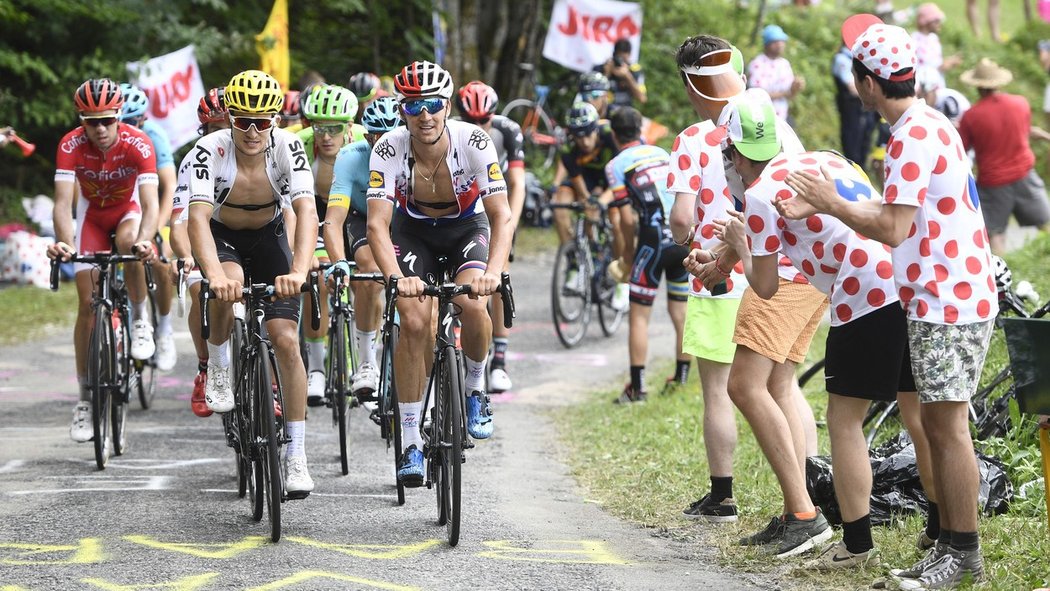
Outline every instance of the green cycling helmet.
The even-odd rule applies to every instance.
[[[303,116],[312,121],[338,121],[344,123],[352,121],[358,111],[358,99],[349,89],[336,85],[321,85],[312,89],[303,106]]]

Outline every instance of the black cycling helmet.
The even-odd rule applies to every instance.
[[[589,103],[583,102],[577,102],[572,107],[568,113],[567,120],[567,126],[573,135],[579,137],[588,135],[594,131],[597,127],[599,119],[598,113],[595,107]]]
[[[581,74],[578,84],[578,91],[582,94],[594,91],[603,91],[608,92],[611,88],[610,82],[606,76],[599,72],[592,71]]]

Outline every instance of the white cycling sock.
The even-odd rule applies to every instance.
[[[466,370],[466,374],[464,386],[467,391],[480,390],[484,390],[484,374],[486,361],[475,361],[464,355]]]
[[[286,426],[287,433],[290,440],[286,448],[286,457],[305,456],[305,420],[301,421],[287,421]]]
[[[362,331],[354,326],[354,335],[357,349],[361,357],[361,364],[369,363],[373,365],[377,365],[376,356],[376,344],[375,339],[377,331]]]
[[[326,346],[324,337],[318,337],[316,338],[306,338],[306,347],[308,367],[308,371],[313,372],[324,372],[324,362]]]
[[[402,426],[403,451],[407,450],[411,445],[416,445],[417,449],[422,451],[423,447],[423,441],[419,429],[420,422],[422,419],[422,401],[415,402],[403,402],[399,403],[399,408],[401,416]]]
[[[173,317],[170,313],[165,315],[157,313],[157,320],[156,337],[165,336],[171,334],[173,331],[171,318]]]
[[[215,345],[208,341],[207,345],[209,353],[209,359],[214,359],[220,367],[229,367],[230,365],[229,340],[219,345]]]

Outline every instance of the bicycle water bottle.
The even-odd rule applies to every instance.
[[[114,343],[117,354],[122,354],[124,350],[123,349],[124,344],[123,333],[119,311],[114,310],[111,315],[111,323],[113,328],[115,341]]]

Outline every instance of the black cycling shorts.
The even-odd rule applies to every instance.
[[[447,260],[447,267],[455,276],[468,269],[486,270],[489,253],[489,227],[486,215],[478,215],[451,223],[437,223],[417,219],[395,211],[391,227],[391,236],[402,276],[419,276],[427,283],[436,284],[440,282],[443,270],[438,263],[438,256],[444,256]]]
[[[346,246],[346,253],[349,259],[354,259],[357,251],[362,247],[367,245],[367,223],[366,216],[350,208],[344,223],[344,243]]]
[[[244,270],[245,284],[254,283],[273,284],[277,276],[288,274],[290,270],[291,254],[282,217],[259,229],[247,230],[233,230],[212,218],[211,229],[220,262],[234,262]],[[281,318],[299,321],[300,298],[297,296],[292,298],[269,301],[264,304],[265,319]]]
[[[894,302],[842,325],[830,327],[826,342],[825,382],[827,391],[841,396],[880,401],[894,401],[898,392],[915,392],[916,388],[911,366],[906,313],[898,302]]]
[[[652,306],[663,275],[667,274],[668,288],[668,299],[672,301],[687,301],[689,292],[689,275],[682,263],[689,252],[687,247],[676,245],[659,227],[639,227],[637,252],[635,252],[630,281],[630,301],[641,305]]]

